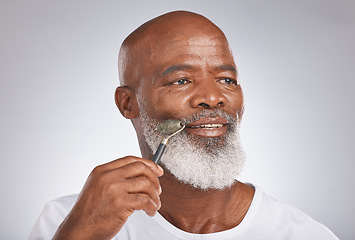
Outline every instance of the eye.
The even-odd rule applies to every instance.
[[[219,80],[219,82],[225,84],[230,85],[234,84],[232,85],[238,85],[238,83],[235,79],[229,78],[223,78]]]
[[[186,79],[180,79],[172,83],[174,85],[184,85],[190,83],[190,81]]]

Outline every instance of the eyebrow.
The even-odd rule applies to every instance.
[[[224,65],[220,65],[216,67],[217,70],[230,71],[234,71],[232,72],[238,73],[237,70],[233,65],[229,64],[222,64]]]
[[[180,65],[174,65],[169,67],[165,70],[162,73],[163,76],[165,76],[175,71],[190,69],[192,69],[192,65],[182,64]],[[222,64],[224,65],[220,65],[215,68],[216,70],[225,71],[231,71],[236,73],[237,74],[238,74],[237,70],[233,65],[229,64]]]
[[[180,65],[174,65],[170,67],[169,66],[166,70],[165,69],[162,73],[163,76],[167,75],[175,71],[183,70],[187,69],[191,69],[193,67],[190,65],[182,64]]]

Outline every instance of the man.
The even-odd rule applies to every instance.
[[[191,12],[178,11],[165,14],[142,25],[125,39],[120,50],[119,59],[119,71],[121,86],[116,89],[116,103],[123,116],[131,120],[136,131],[143,158],[128,156],[97,167],[91,173],[79,196],[69,196],[51,202],[45,207],[32,232],[30,239],[146,239],[337,239],[328,229],[297,210],[273,199],[251,184],[245,184],[235,180],[243,165],[244,155],[239,142],[239,126],[243,112],[243,96],[235,63],[228,42],[222,31],[205,17]],[[157,123],[167,119],[178,119],[186,125],[186,129],[172,139],[161,161],[162,168],[151,161],[161,138],[153,133]]]

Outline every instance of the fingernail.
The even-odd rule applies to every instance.
[[[159,165],[157,165],[159,169],[163,172],[164,172],[163,168]]]

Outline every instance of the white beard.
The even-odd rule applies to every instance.
[[[221,116],[227,119],[229,123],[227,132],[224,137],[209,138],[198,137],[191,135],[184,131],[174,136],[170,139],[164,154],[161,159],[161,165],[180,181],[185,184],[189,184],[195,188],[204,190],[211,189],[223,189],[232,185],[236,182],[236,178],[242,170],[245,159],[245,155],[240,143],[239,130],[239,123],[238,118],[234,118],[228,115],[219,109],[203,111],[199,114],[186,119],[178,119],[185,123],[197,120],[201,118]],[[150,119],[147,114],[140,105],[140,118],[146,142],[150,148],[153,155],[158,147],[162,138],[153,133],[158,123],[156,120]]]

